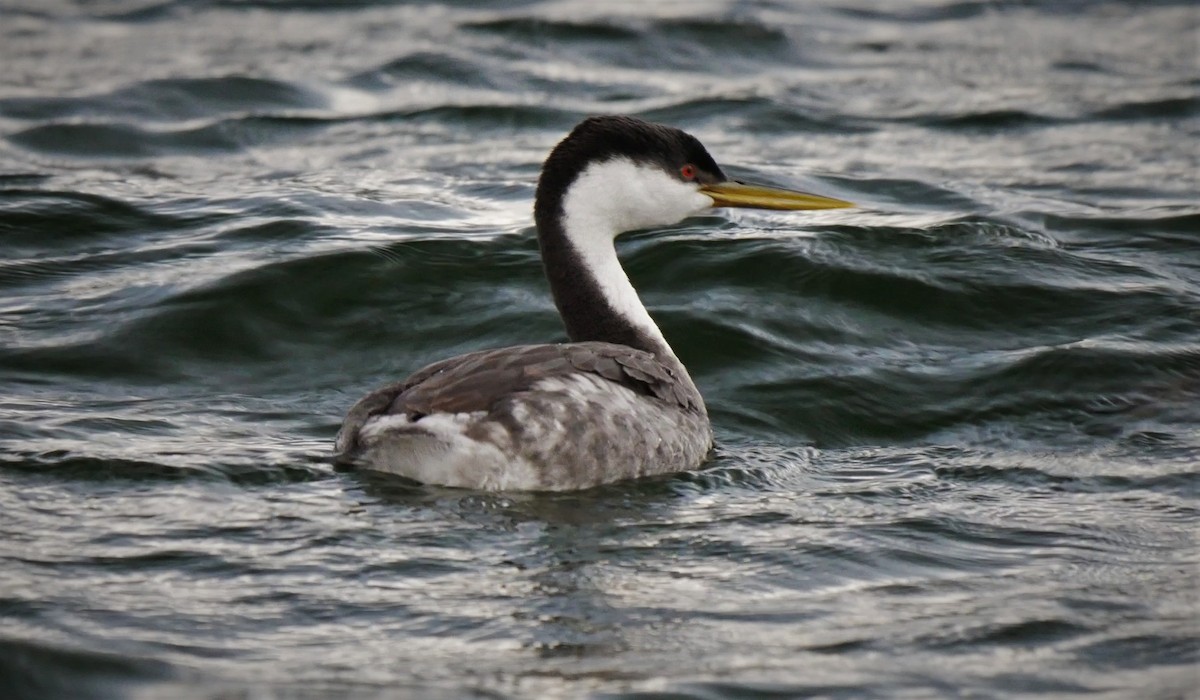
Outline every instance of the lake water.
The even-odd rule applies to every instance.
[[[1200,684],[1200,61],[1200,9],[1192,2],[787,1],[338,3],[315,0],[7,0],[0,9],[0,690],[2,698],[659,698],[1194,697]],[[547,150],[586,114],[624,112],[689,129],[734,176],[855,200],[853,211],[714,213],[621,245],[631,277],[708,400],[719,442],[711,465],[694,473],[559,495],[475,493],[332,469],[327,460],[341,416],[360,395],[431,361],[478,348],[564,339],[542,276],[530,216],[536,175]]]

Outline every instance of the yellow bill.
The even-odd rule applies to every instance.
[[[718,183],[702,185],[699,191],[713,199],[713,207],[737,207],[782,210],[815,210],[854,207],[852,203],[845,201],[802,192],[763,186],[726,181]]]

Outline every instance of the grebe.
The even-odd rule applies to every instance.
[[[631,478],[693,469],[701,465],[712,447],[712,430],[702,395],[638,297],[615,253],[614,238],[627,231],[667,226],[714,207],[810,210],[853,206],[839,199],[730,181],[698,139],[678,129],[623,116],[587,118],[553,149],[542,167],[533,210],[544,269],[570,342],[519,346],[473,352],[429,365],[401,381],[370,393],[351,408],[336,438],[336,462],[400,475],[429,484],[487,490],[573,490]]]

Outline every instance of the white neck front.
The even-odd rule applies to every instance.
[[[627,159],[615,159],[590,165],[572,183],[562,203],[563,231],[580,258],[580,262],[596,282],[605,301],[611,309],[651,340],[659,344],[665,353],[675,356],[661,331],[648,312],[621,265],[615,251],[615,238],[622,232],[674,224],[691,214],[710,208],[713,200],[696,191],[695,186],[672,178],[661,169],[651,165],[638,165]]]
[[[576,242],[576,248],[580,255],[581,261],[595,280],[605,301],[612,310],[631,324],[649,339],[657,343],[669,354],[674,354],[661,331],[642,302],[622,266],[616,253],[613,239],[609,238],[606,242],[597,237],[591,238],[587,244]]]

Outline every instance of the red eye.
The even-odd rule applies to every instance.
[[[691,164],[685,164],[680,169],[680,174],[683,179],[688,180],[694,180],[697,174],[697,170],[695,166]]]

